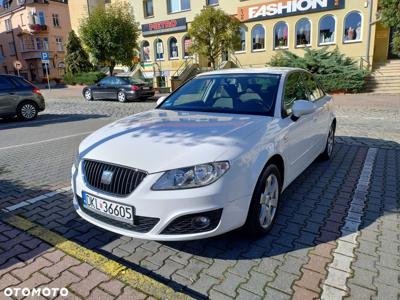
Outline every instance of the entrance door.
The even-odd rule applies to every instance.
[[[392,45],[393,37],[394,39],[395,29],[393,28],[391,28],[390,33],[389,44],[389,48],[388,59],[400,59],[400,55],[393,53]]]

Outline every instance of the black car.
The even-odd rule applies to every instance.
[[[141,80],[130,77],[114,76],[110,76],[104,78],[94,85],[83,88],[83,95],[85,99],[89,101],[96,99],[116,99],[121,102],[125,102],[131,100],[144,100],[150,97],[154,97],[155,91],[151,85]]]
[[[12,75],[0,75],[0,118],[12,118],[17,115],[21,120],[32,120],[36,118],[37,114],[45,109],[45,101],[39,89],[26,80],[20,77]]]

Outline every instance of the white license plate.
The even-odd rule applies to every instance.
[[[143,87],[143,90],[149,90],[151,88],[149,87]]]
[[[119,204],[107,200],[101,199],[95,196],[83,192],[82,195],[83,202],[83,206],[87,209],[104,216],[126,223],[133,224],[134,220],[134,207]]]

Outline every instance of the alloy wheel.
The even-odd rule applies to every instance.
[[[86,90],[88,91],[85,91],[85,96],[86,100],[91,100],[92,99],[92,95],[90,90]]]
[[[126,96],[124,92],[118,92],[118,96],[117,94],[118,98],[118,101],[123,102],[125,102],[126,98]]]
[[[21,108],[21,114],[23,118],[28,119],[26,120],[33,119],[36,115],[37,111],[35,106],[33,104],[27,103],[28,104],[24,104]]]
[[[279,197],[279,184],[276,175],[270,174],[267,179],[264,191],[261,195],[260,200],[261,207],[260,211],[259,216],[260,225],[264,228],[268,228],[272,223],[274,219],[277,209]]]

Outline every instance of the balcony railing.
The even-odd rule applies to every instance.
[[[31,24],[30,23],[29,28],[31,31],[33,33],[46,32],[48,28],[47,29],[47,25],[35,24]]]

